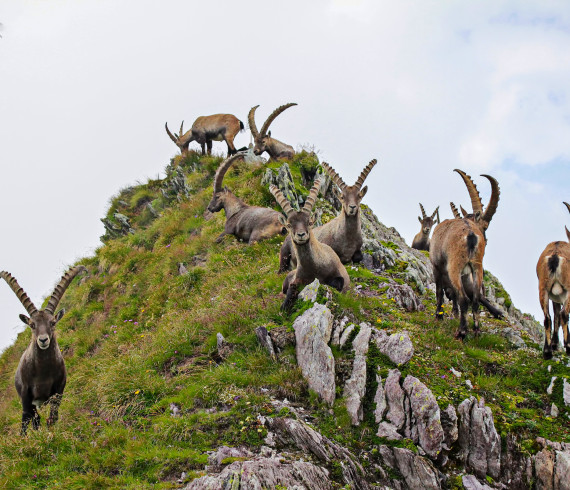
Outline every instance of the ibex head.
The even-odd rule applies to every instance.
[[[311,228],[314,223],[312,215],[312,210],[318,195],[321,183],[319,178],[313,185],[301,211],[295,211],[288,200],[284,197],[282,193],[275,185],[271,185],[269,189],[285,213],[287,217],[281,216],[280,219],[281,223],[286,227],[293,241],[298,245],[302,245],[306,243],[310,240],[311,232]]]
[[[194,139],[192,129],[191,129],[185,133],[183,131],[183,125],[184,121],[182,121],[179,133],[172,134],[169,129],[166,122],[165,127],[167,133],[171,139],[179,148],[182,154],[187,154],[189,145]]]
[[[17,296],[30,316],[29,317],[23,314],[19,315],[20,319],[32,329],[32,341],[42,350],[48,349],[55,334],[55,326],[66,312],[63,308],[56,313],[54,313],[62,297],[72,280],[79,272],[86,271],[85,266],[77,266],[72,268],[63,276],[50,297],[48,304],[44,310],[38,310],[25,292],[19,285],[15,278],[5,271],[0,272],[0,276],[5,280]]]
[[[221,163],[216,172],[214,179],[213,192],[213,196],[207,208],[212,213],[220,211],[224,206],[225,197],[227,196],[230,191],[222,186],[224,176],[227,171],[234,162],[244,156],[244,152],[238,152],[225,160]]]
[[[425,235],[429,235],[430,231],[434,224],[439,223],[439,212],[438,214],[439,205],[436,209],[431,216],[427,216],[424,209],[422,204],[420,202],[419,205],[422,213],[422,217],[417,216],[420,223],[422,227],[422,231]]]
[[[271,138],[271,132],[268,130],[271,123],[283,112],[290,107],[297,105],[296,103],[289,103],[278,107],[267,119],[259,132],[257,129],[254,118],[255,112],[259,105],[253,107],[250,111],[248,117],[248,123],[254,139],[254,150],[255,155],[260,155],[268,150],[268,142]]]
[[[333,168],[328,163],[324,162],[321,164],[332,180],[341,191],[337,196],[341,202],[344,213],[349,216],[353,216],[357,214],[360,208],[360,203],[367,191],[367,186],[361,187],[370,172],[376,164],[377,160],[373,158],[361,173],[355,184],[352,186],[347,186],[343,180]]]

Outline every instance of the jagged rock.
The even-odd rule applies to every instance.
[[[458,438],[458,419],[456,411],[453,405],[449,404],[447,408],[440,413],[441,423],[444,434],[444,438],[443,442],[444,446],[447,450],[450,450],[453,444]]]
[[[570,451],[556,451],[556,458],[554,478],[554,490],[570,490]]]
[[[553,453],[546,449],[544,449],[534,456],[534,463],[536,482],[536,490],[549,490],[553,489],[553,480],[555,457]]]
[[[285,347],[295,345],[295,333],[286,326],[282,326],[273,328],[269,331],[269,335],[273,343],[274,348],[276,348],[278,352],[281,352]]]
[[[217,450],[212,452],[208,454],[208,462],[207,471],[219,471],[223,465],[223,461],[229,458],[239,458],[248,459],[253,457],[253,453],[248,449],[244,447],[240,447],[236,448],[234,447],[221,446]]]
[[[385,418],[395,426],[399,430],[403,428],[406,420],[406,414],[404,410],[404,392],[400,385],[401,372],[395,368],[389,371],[385,384],[384,389],[388,409]]]
[[[378,385],[374,400],[375,406],[376,406],[374,414],[375,414],[375,420],[378,424],[382,421],[387,410],[387,407],[384,390],[381,376],[377,373],[376,380]]]
[[[255,155],[254,150],[254,145],[250,143],[244,155],[244,160],[247,164],[254,165],[261,165],[265,164],[267,160],[263,157],[260,155]]]
[[[558,417],[559,413],[559,410],[555,403],[552,403],[550,412],[550,416],[554,418]]]
[[[184,264],[179,262],[178,267],[179,265],[178,270],[179,275],[184,275],[188,273],[188,271]]]
[[[217,350],[218,354],[221,359],[226,359],[230,355],[233,350],[233,345],[227,342],[221,333],[218,332],[216,337],[217,339]]]
[[[553,376],[551,379],[551,381],[546,391],[548,395],[552,395],[553,390],[555,381],[556,381],[557,377],[558,376]]]
[[[493,490],[492,488],[485,484],[480,483],[475,476],[471,475],[464,475],[462,478],[462,483],[465,490]]]
[[[104,225],[106,231],[105,235],[101,238],[102,240],[118,238],[126,235],[134,233],[134,229],[131,226],[128,217],[120,213],[113,213],[113,220],[106,218],[102,218],[101,220]]]
[[[563,385],[563,399],[566,406],[570,406],[570,384],[566,378],[564,378]]]
[[[422,311],[426,308],[411,287],[407,284],[399,284],[395,283],[390,285],[386,293],[387,297],[394,300],[398,307],[402,308],[409,312],[414,311]]]
[[[165,179],[161,189],[162,194],[165,199],[170,201],[175,199],[179,202],[186,198],[188,198],[191,190],[187,183],[185,174],[182,168],[176,167],[169,170],[167,170],[167,178]]]
[[[458,458],[481,479],[485,478],[487,474],[498,480],[500,473],[501,441],[495,429],[491,409],[484,404],[484,398],[479,401],[474,397],[462,401],[458,408],[459,418],[459,434],[458,441],[460,448]]]
[[[170,403],[169,409],[170,407],[171,416],[177,417],[181,415],[180,410],[180,405],[179,405],[176,403]]]
[[[524,455],[520,450],[520,444],[515,434],[509,432],[502,441],[503,450],[501,452],[501,481],[507,483],[509,490],[525,490],[531,486],[532,477],[532,461],[530,457]]]
[[[333,333],[331,343],[333,345],[339,345],[340,343],[340,338],[348,321],[348,317],[344,316],[339,322],[335,320],[333,329]]]
[[[332,314],[326,306],[315,304],[312,308],[306,311],[296,319],[293,325],[295,332],[297,361],[310,388],[320,395],[323,400],[332,405],[335,398],[335,361],[328,343],[331,336],[333,319]]]
[[[514,347],[518,348],[522,348],[526,347],[526,343],[518,333],[517,331],[510,327],[505,327],[498,329],[490,329],[489,332],[491,334],[496,334],[501,336],[511,343]]]
[[[304,301],[312,301],[313,303],[316,301],[320,284],[319,280],[315,279],[313,282],[303,288],[303,290],[299,293],[299,297]]]
[[[267,418],[264,422],[267,427],[276,434],[276,439],[278,444],[286,447],[291,445],[304,452],[312,454],[319,460],[325,463],[334,462],[340,464],[343,481],[352,488],[366,490],[370,488],[364,477],[365,472],[358,460],[350,451],[327,438],[304,423],[294,419],[278,417],[274,418]]]
[[[407,449],[394,447],[380,446],[379,452],[384,464],[395,470],[401,475],[405,482],[407,489],[422,490],[434,490],[442,488],[438,477],[438,473],[430,461],[423,457],[418,455]]]
[[[405,434],[407,437],[411,437],[414,442],[418,443],[428,456],[433,459],[437,458],[442,448],[442,443],[444,439],[444,433],[441,425],[440,416],[440,409],[434,396],[427,386],[413,376],[409,375],[404,379],[403,388],[410,402],[411,414],[407,417],[412,420],[410,424],[411,428],[410,433]]]
[[[407,331],[397,332],[389,336],[382,330],[375,330],[375,341],[377,346],[381,353],[385,355],[394,363],[398,365],[402,365],[409,361],[413,355],[414,351],[413,345]]]
[[[350,416],[353,425],[359,425],[363,418],[362,399],[365,393],[366,383],[366,355],[368,351],[371,329],[370,325],[362,322],[359,332],[353,340],[354,360],[352,374],[345,384],[344,394],[347,410]]]
[[[255,329],[256,335],[260,343],[268,352],[271,357],[273,358],[277,357],[274,349],[272,340],[266,327],[264,326],[260,326]]]
[[[285,197],[291,204],[294,209],[298,211],[303,203],[303,199],[297,194],[291,172],[288,164],[285,162],[278,168],[277,173],[272,169],[267,169],[262,179],[261,184],[268,187],[272,184],[279,188]]]
[[[382,421],[379,425],[377,432],[377,437],[384,438],[391,441],[397,440],[401,440],[403,437],[398,432],[396,427],[392,424],[390,422]]]
[[[340,336],[339,346],[344,347],[350,335],[356,326],[353,324],[349,324],[344,330],[341,337]]]

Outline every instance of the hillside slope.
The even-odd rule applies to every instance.
[[[74,280],[60,304],[68,310],[58,327],[58,340],[68,366],[68,382],[56,427],[19,435],[21,407],[13,386],[13,373],[31,335],[28,329],[0,356],[0,486],[4,488],[176,488],[208,473],[216,475],[233,467],[239,475],[248,462],[248,472],[278,462],[299,475],[312,474],[324,489],[348,485],[359,489],[378,484],[400,489],[410,485],[399,459],[411,457],[409,467],[421,467],[437,481],[434,487],[462,488],[462,472],[473,473],[492,487],[513,479],[508,466],[530,466],[530,476],[518,475],[522,489],[541,482],[539,461],[555,453],[545,440],[570,442],[569,411],[562,392],[570,375],[566,356],[559,353],[551,362],[541,359],[539,324],[517,310],[496,278],[486,273],[487,295],[508,311],[507,322],[482,316],[482,337],[461,343],[452,338],[458,322],[454,319],[434,320],[435,305],[429,261],[425,254],[409,249],[395,230],[380,223],[369,208],[362,207],[366,254],[363,264],[347,267],[353,284],[345,295],[320,286],[316,301],[327,306],[333,336],[352,323],[357,326],[344,335],[343,348],[332,338],[331,352],[336,387],[334,404],[329,407],[309,385],[297,364],[293,324],[315,308],[312,301],[298,300],[291,316],[280,313],[282,275],[277,274],[281,236],[249,247],[230,236],[215,244],[224,222],[224,213],[207,213],[213,175],[221,159],[190,154],[187,158],[176,157],[167,168],[167,178],[126,188],[112,199],[105,223],[104,245],[80,263],[88,267],[88,276]],[[451,405],[459,411],[459,441],[432,453],[418,432],[412,398],[402,395],[408,426],[399,429],[399,438],[379,437],[375,412],[380,401],[378,386],[396,378],[396,366],[400,374],[394,389],[416,379],[433,395],[433,414],[441,421]],[[319,168],[316,156],[303,152],[286,165],[239,162],[227,173],[224,183],[249,204],[278,207],[268,189],[268,182],[278,182],[292,199],[302,202]],[[471,397],[485,401],[506,459],[501,470],[477,467],[477,457],[463,452],[461,429],[466,419],[459,406]],[[414,356],[399,366],[379,349],[381,338],[406,331],[413,344]],[[345,385],[353,378],[355,364],[365,364],[360,423],[354,426],[351,408],[347,409]],[[339,203],[329,191],[317,204],[320,222],[325,222],[337,213]],[[273,358],[260,344],[254,330],[263,325],[282,349]],[[314,451],[294,434],[318,440],[330,453]],[[197,479],[192,488],[217,488],[213,475],[211,487]],[[561,461],[565,461],[564,447],[558,445]],[[546,389],[556,375],[550,396]],[[479,410],[471,401],[469,414]],[[226,341],[218,348],[219,332]],[[552,402],[560,412],[553,418]],[[225,446],[243,449],[217,451]],[[555,459],[552,468],[563,468]]]

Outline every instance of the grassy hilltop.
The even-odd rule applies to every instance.
[[[212,179],[221,158],[189,154],[186,158],[176,157],[167,168],[167,178],[126,188],[111,200],[104,243],[93,255],[78,261],[89,269],[88,276],[76,278],[60,304],[68,311],[58,326],[58,342],[66,360],[68,379],[56,428],[45,429],[46,409],[42,410],[42,428],[20,437],[21,406],[12,383],[19,357],[31,339],[27,328],[0,358],[0,488],[176,488],[182,471],[187,473],[186,482],[203,474],[208,452],[222,445],[260,447],[267,431],[256,419],[257,414],[276,415],[270,398],[287,399],[310,410],[314,425],[325,435],[351,449],[364,463],[374,458],[373,446],[378,443],[374,421],[368,416],[360,427],[352,427],[342,399],[342,382],[332,412],[309,389],[296,364],[294,347],[290,347],[274,362],[256,340],[255,327],[291,326],[295,318],[310,305],[298,301],[291,316],[280,313],[282,275],[277,274],[281,236],[249,247],[228,236],[219,245],[214,242],[223,229],[224,213],[203,217],[212,193]],[[419,295],[426,311],[407,313],[385,296],[387,278],[405,282],[405,264],[397,263],[379,275],[361,267],[346,266],[353,284],[345,295],[332,290],[329,306],[337,318],[346,315],[355,322],[365,321],[390,333],[404,329],[410,333],[416,354],[400,371],[416,376],[432,390],[442,410],[450,401],[456,405],[471,395],[483,397],[492,410],[499,434],[517,433],[523,451],[537,452],[535,437],[570,442],[569,412],[562,401],[562,378],[570,376],[566,357],[559,354],[551,361],[542,360],[540,346],[523,336],[529,348],[516,349],[502,336],[488,332],[506,327],[506,322],[482,317],[482,336],[462,343],[453,339],[457,320],[434,321],[435,299],[431,290]],[[223,183],[249,204],[278,207],[268,189],[260,183],[266,168],[238,162],[229,171]],[[304,152],[289,163],[298,193],[309,193],[303,182],[319,165],[315,157]],[[368,362],[382,373],[393,367],[386,357],[370,351]],[[216,335],[219,331],[233,346],[224,360],[216,350]],[[352,355],[349,349],[333,348],[342,381],[342,367]],[[562,411],[556,420],[546,415],[553,400]],[[552,375],[559,376],[551,396],[545,394]],[[331,207],[323,204],[323,222],[331,218]],[[365,413],[371,413],[373,398],[365,398]],[[391,443],[414,449],[412,440]],[[460,379],[450,372],[451,367],[464,373]],[[181,416],[172,416],[172,406],[179,408]],[[366,382],[373,388],[376,379],[370,375]],[[500,288],[499,293],[510,303],[509,295]],[[358,284],[370,294],[357,293]],[[465,383],[466,378],[473,383],[472,391]],[[188,272],[179,274],[180,263]]]

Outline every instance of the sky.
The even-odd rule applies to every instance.
[[[299,103],[273,122],[271,135],[298,148],[311,146],[350,184],[373,157],[380,161],[366,180],[369,190],[364,200],[384,224],[396,227],[409,244],[418,230],[419,201],[429,214],[439,205],[442,219],[451,217],[449,201],[471,208],[466,188],[454,168],[462,169],[474,178],[486,205],[490,194],[489,182],[479,174],[491,174],[500,182],[501,200],[489,229],[484,266],[500,278],[517,307],[542,319],[537,294],[536,261],[548,242],[567,239],[563,227],[570,224],[570,217],[562,201],[570,201],[570,8],[568,1],[522,1],[500,0],[470,2],[354,0],[202,2],[126,0],[24,1],[0,3],[0,206],[1,212],[0,269],[11,272],[38,306],[69,266],[101,245],[102,223],[110,198],[125,186],[159,176],[177,149],[164,131],[164,122],[177,129],[182,119],[188,128],[197,116],[231,112],[247,124],[248,109],[259,104],[257,127],[274,108],[289,101]],[[22,327],[17,314],[26,312],[8,286],[0,286],[0,350],[11,344]],[[247,130],[236,137],[236,147],[248,145],[250,136]],[[225,153],[225,143],[214,143],[214,152]]]

